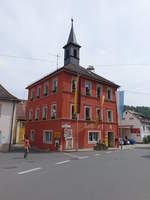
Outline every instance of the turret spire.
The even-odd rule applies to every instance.
[[[67,43],[63,48],[65,49],[64,64],[64,65],[71,64],[79,64],[79,50],[81,46],[78,44],[76,38],[74,30],[73,22],[74,22],[73,18],[71,18],[71,28],[69,36]]]

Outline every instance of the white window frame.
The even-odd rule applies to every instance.
[[[38,86],[37,89],[37,98],[40,98],[41,94],[41,86]],[[39,91],[40,91],[40,92],[39,93]]]
[[[56,119],[56,115],[57,107],[56,103],[53,103],[51,106],[51,119]],[[55,112],[55,118],[53,118],[53,109],[54,105],[56,109]]]
[[[29,121],[32,121],[33,119],[33,110],[31,108],[29,111]]]
[[[91,121],[92,119],[92,111],[91,106],[84,106],[84,119],[87,121]],[[88,119],[90,120],[86,119],[86,108],[89,108],[90,110],[90,119]]]
[[[107,122],[109,123],[113,123],[113,110],[109,109],[108,111],[107,109]],[[108,112],[112,112],[111,113],[112,120],[110,122],[108,116]]]
[[[51,130],[43,130],[43,143],[46,144],[52,144],[53,138],[53,131]],[[46,137],[45,134],[47,133],[51,134],[51,140],[50,141],[46,141]]]
[[[96,144],[100,139],[101,141],[101,131],[94,130],[90,130],[89,132],[88,130],[88,144]],[[89,134],[91,133],[98,133],[98,141],[90,141],[89,138]]]
[[[58,88],[58,79],[56,78],[52,80],[52,92],[55,93],[57,92]],[[56,92],[54,89],[54,83],[56,80]]]
[[[47,118],[47,113],[48,109],[47,111],[47,105],[44,105],[42,111],[42,120],[46,120]],[[44,110],[46,107],[46,117],[44,117]]]
[[[98,95],[97,90],[100,86],[101,90],[100,96],[101,98],[103,93],[103,89],[102,85],[98,84],[96,86],[96,96],[98,99]]]
[[[112,88],[108,87],[107,90],[107,100],[112,100]],[[111,98],[108,98],[108,91],[111,91]]]
[[[38,106],[35,111],[35,120],[39,120],[40,114],[40,108]],[[39,110],[39,115],[37,119],[37,116],[37,110]]]
[[[30,141],[33,141],[31,142],[35,141],[35,130],[31,129],[33,130],[30,130]]]
[[[85,83],[85,94],[86,96],[91,96],[92,90],[92,85],[91,81],[86,80]],[[90,90],[89,95],[86,94],[86,86],[89,82],[90,86]]]
[[[49,91],[49,83],[47,82],[44,83],[44,96],[48,96],[48,91]],[[47,91],[46,91],[46,88],[47,88]],[[46,87],[47,86],[47,87]]]

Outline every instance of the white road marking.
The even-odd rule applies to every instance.
[[[35,169],[25,170],[27,171],[18,172],[19,176],[20,175],[28,173],[42,169],[40,168],[33,168]]]
[[[100,156],[102,154],[96,154],[93,156]]]
[[[57,162],[56,165],[58,165],[70,162],[70,160],[64,160],[66,161]]]
[[[85,159],[89,157],[90,156],[79,156],[78,159]]]
[[[112,151],[106,151],[105,153],[110,154],[108,153],[112,153]]]

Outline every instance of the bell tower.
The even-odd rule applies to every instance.
[[[64,65],[72,64],[79,65],[80,56],[79,52],[80,54],[80,50],[81,46],[77,43],[76,37],[74,31],[73,23],[73,19],[71,19],[71,28],[69,36],[67,43],[63,48],[64,48]]]

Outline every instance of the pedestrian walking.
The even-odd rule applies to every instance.
[[[30,145],[29,138],[27,136],[24,141],[24,158],[27,158],[28,152],[29,154],[29,149]]]

